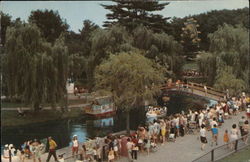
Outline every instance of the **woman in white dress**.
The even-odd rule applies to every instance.
[[[233,124],[232,127],[230,134],[231,141],[233,141],[231,145],[231,148],[232,150],[235,145],[235,140],[237,140],[239,136],[239,133],[237,128],[235,127],[237,127],[236,124]]]

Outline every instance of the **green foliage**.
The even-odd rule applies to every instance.
[[[158,92],[161,85],[164,79],[164,73],[162,67],[156,67],[154,63],[140,54],[135,52],[129,53],[121,53],[118,55],[111,55],[108,60],[105,61],[96,68],[95,75],[96,89],[103,89],[111,92],[114,98],[115,103],[117,107],[125,111],[130,111],[130,109],[137,105],[143,103],[144,99],[148,99],[148,100],[152,99],[153,95]]]
[[[79,29],[80,34],[76,33],[72,31],[66,33],[66,40],[65,42],[69,50],[69,55],[70,53],[69,60],[69,68],[70,78],[74,80],[75,81],[84,81],[82,80],[89,81],[85,78],[89,76],[87,75],[88,71],[88,63],[91,59],[90,58],[92,45],[91,36],[99,27],[95,24],[89,20],[84,20],[83,23],[83,27],[80,31]]]
[[[242,26],[238,26],[234,27],[230,25],[224,24],[223,26],[219,26],[218,29],[218,30],[213,33],[208,35],[208,37],[210,40],[210,51],[212,52],[216,52],[216,53],[232,51],[233,52],[241,52],[242,48],[242,46],[246,45],[248,43],[247,40],[248,40],[247,29],[243,28]]]
[[[69,54],[72,54],[81,53],[81,55],[83,55],[82,52],[83,53],[85,46],[84,48],[83,43],[81,39],[81,35],[72,31],[70,31],[66,33],[65,36],[65,43],[68,48]]]
[[[154,33],[150,30],[143,26],[138,26],[133,32],[133,39],[134,37],[133,45],[137,48],[141,50],[144,50],[146,54],[146,57],[153,59],[166,68],[167,70],[172,71],[173,74],[178,76],[182,70],[183,60],[181,56],[182,52],[182,46],[176,41],[175,41],[173,37],[168,35],[165,33]]]
[[[30,16],[29,17],[29,22],[37,25],[41,31],[42,36],[46,38],[47,41],[53,43],[62,33],[67,31],[68,27],[69,27],[66,21],[62,20],[62,19],[59,14],[58,11],[49,10],[45,9],[47,10],[40,10],[32,11]]]
[[[134,49],[135,48],[130,45],[131,39],[128,33],[125,29],[125,28],[118,25],[116,25],[105,30],[103,29],[98,29],[94,31],[91,35],[90,39],[91,43],[91,50],[90,54],[86,59],[86,73],[88,81],[93,85],[93,74],[96,66],[100,64],[103,60],[108,58],[110,53],[118,53],[123,51],[127,51],[134,50]]]
[[[206,79],[207,77],[207,84],[211,86],[213,85],[215,80],[217,67],[216,58],[213,54],[208,52],[209,53],[204,52],[202,53],[201,53],[197,60],[198,67],[200,72],[202,72],[203,75]]]
[[[67,62],[67,49],[64,45],[64,41],[62,36],[57,40],[53,46],[42,39],[40,32],[37,26],[32,24],[24,24],[20,23],[15,26],[7,29],[6,38],[6,77],[8,85],[8,93],[11,98],[20,98],[22,102],[33,105],[35,111],[43,103],[47,102],[53,105],[57,103],[62,100],[66,91],[66,84],[68,67]]]
[[[137,26],[142,25],[146,26],[155,32],[159,32],[163,31],[166,27],[167,22],[166,24],[168,18],[164,18],[161,14],[156,14],[157,11],[160,11],[164,9],[166,5],[170,4],[168,3],[160,3],[156,1],[146,1],[142,2],[136,1],[119,1],[117,0],[115,5],[102,5],[104,8],[110,10],[111,12],[106,15],[107,19],[112,21],[105,21],[104,23],[104,27],[107,27],[118,23],[119,24],[125,27],[129,31],[131,31],[137,27]]]
[[[237,92],[243,88],[249,89],[249,82],[250,84],[249,75],[249,60],[249,42],[248,31],[243,27],[239,25],[235,27],[225,24],[219,27],[217,31],[213,33],[208,36],[210,40],[210,49],[211,53],[203,56],[199,60],[198,62],[201,73],[202,71],[208,78],[208,83],[211,84],[215,82],[216,86],[224,90],[228,85],[228,89],[234,89],[233,92]],[[224,83],[222,86],[222,82],[226,81],[226,77],[228,77],[228,83]],[[216,78],[212,77],[216,75]],[[229,80],[233,80],[230,83]],[[235,85],[238,84],[238,86]]]
[[[1,39],[0,44],[2,44],[4,47],[5,42],[5,38],[7,27],[12,25],[11,18],[11,16],[7,14],[4,14],[4,13],[0,11],[1,28],[0,41]]]
[[[231,94],[232,95],[237,95],[242,92],[242,91],[246,89],[246,83],[241,79],[237,79],[233,73],[232,68],[227,66],[222,69],[220,69],[217,76],[216,77],[216,81],[214,85],[214,87],[222,91],[226,91],[227,88]]]
[[[210,43],[208,38],[207,35],[216,31],[217,30],[219,25],[223,25],[224,23],[232,25],[242,24],[245,28],[249,28],[249,8],[246,7],[246,8],[234,10],[216,10],[201,14],[188,16],[183,18],[175,18],[177,17],[172,18],[170,22],[166,31],[169,34],[175,37],[176,40],[180,41],[181,39],[181,35],[183,24],[188,18],[192,17],[197,20],[197,21],[200,26],[198,29],[201,33],[199,36],[201,40],[200,45],[200,49],[205,51],[209,49]]]
[[[218,56],[220,60],[220,65],[217,66],[219,66],[228,65],[226,66],[231,66],[234,74],[235,74],[236,78],[243,79],[246,83],[248,82],[249,84],[249,77],[245,78],[246,74],[249,74],[249,43],[248,30],[241,26],[238,26],[234,27],[230,25],[224,24],[224,25],[219,27],[217,31],[212,34],[209,34],[208,38],[209,37],[211,41],[210,46],[210,50]]]

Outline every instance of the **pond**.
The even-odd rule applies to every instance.
[[[93,138],[97,136],[101,137],[106,135],[112,132],[117,132],[125,129],[126,125],[126,120],[125,115],[121,112],[117,112],[116,116],[103,119],[93,119],[87,118],[83,116],[75,119],[71,119],[56,121],[47,122],[43,124],[38,124],[28,125],[20,127],[10,128],[2,128],[2,135],[1,148],[6,144],[13,144],[18,149],[24,141],[35,139],[43,139],[47,137],[52,136],[58,144],[58,148],[65,147],[71,145],[71,139],[73,135],[77,135],[80,142],[83,142],[87,140],[87,138]],[[210,101],[203,99],[199,98],[199,99],[193,97],[174,94],[170,95],[170,100],[167,104],[168,110],[168,115],[174,113],[180,112],[182,110],[186,110],[191,107],[196,109],[201,108]],[[145,118],[145,113],[144,108],[138,108],[131,112],[130,117],[130,123],[131,129],[136,129],[139,124],[144,124],[146,119]],[[159,105],[163,104],[160,98],[158,101]]]

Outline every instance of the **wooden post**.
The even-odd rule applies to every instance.
[[[211,161],[214,161],[214,149],[212,149],[211,152]]]
[[[12,157],[11,153],[11,149],[9,149],[9,162],[12,162],[12,158],[11,155]]]

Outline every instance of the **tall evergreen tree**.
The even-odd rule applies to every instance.
[[[106,15],[109,21],[105,21],[104,23],[104,27],[107,27],[114,24],[118,23],[127,28],[127,30],[131,31],[141,24],[156,32],[164,31],[166,27],[167,21],[169,18],[155,13],[156,11],[160,11],[164,9],[166,5],[170,4],[168,3],[160,3],[157,1],[142,1],[144,2],[138,1],[114,1],[118,4],[112,5],[102,5],[104,8],[110,10],[111,12]]]

